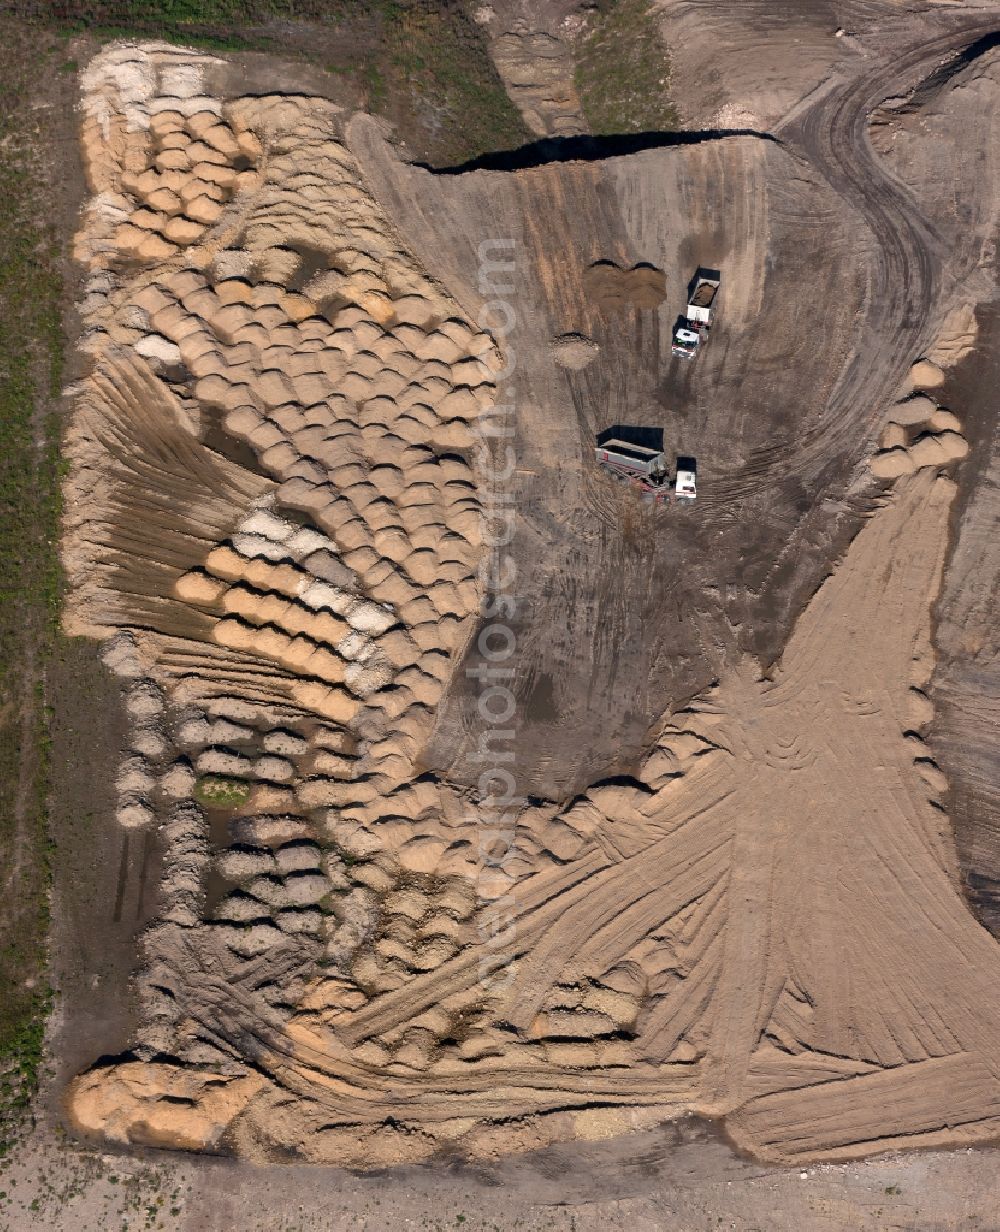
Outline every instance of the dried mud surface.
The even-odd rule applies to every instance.
[[[870,110],[887,95],[886,68],[869,68],[785,118],[782,143],[739,135],[587,163],[448,176],[400,165],[378,126],[319,97],[224,93],[225,67],[209,57],[152,44],[105,50],[84,72],[83,144],[93,194],[78,239],[88,371],[76,385],[64,542],[70,631],[101,638],[105,665],[123,681],[130,740],[116,775],[115,824],[137,839],[156,833],[164,864],[156,921],[143,935],[137,1027],[126,1052],[83,1071],[66,1096],[73,1125],[112,1142],[371,1168],[456,1154],[481,1160],[573,1139],[610,1137],[690,1113],[719,1118],[733,1141],[759,1159],[811,1164],[907,1146],[983,1142],[1000,1132],[1000,951],[963,901],[944,776],[925,738],[935,721],[933,619],[974,432],[941,367],[961,358],[980,284],[945,302],[945,249],[932,214],[880,170],[864,132]],[[505,498],[518,510],[514,768],[520,799],[504,833],[478,787],[475,666],[489,546],[485,514],[504,441],[489,433],[507,402],[517,406]],[[623,421],[663,428],[668,452],[700,458],[698,504],[646,511],[588,465],[594,432]],[[673,311],[696,264],[725,270],[719,321],[696,365],[668,364]],[[513,239],[515,327],[495,339],[484,325],[483,245]],[[947,49],[975,36],[952,26],[902,48],[891,75],[910,90]],[[831,280],[824,294],[801,296],[819,252]],[[640,303],[622,290],[640,273]]]

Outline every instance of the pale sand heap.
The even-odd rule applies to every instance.
[[[961,460],[967,456],[970,447],[961,430],[961,422],[955,414],[940,406],[924,391],[938,388],[944,381],[944,372],[930,360],[922,359],[913,364],[908,375],[907,388],[913,392],[890,408],[888,421],[880,437],[880,450],[868,461],[871,472],[876,479],[891,481],[925,467],[939,468]]]
[[[947,315],[934,345],[929,350],[927,358],[937,366],[944,368],[953,366],[973,350],[976,342],[978,329],[974,305],[967,304],[956,307]]]
[[[478,617],[481,543],[475,423],[490,410],[502,357],[401,245],[337,133],[337,108],[318,98],[213,98],[211,58],[151,44],[107,49],[85,71],[84,143],[94,194],[76,249],[91,271],[83,306],[93,373],[78,384],[64,542],[68,630],[106,639],[105,662],[122,678],[136,735],[120,766],[121,825],[159,825],[165,855],[159,921],[145,934],[132,1058],[79,1076],[68,1095],[76,1124],[119,1143],[141,1143],[370,1167],[428,1158],[446,1146],[481,1156],[640,1127],[688,1110],[721,1117],[744,1148],[779,1161],[830,1159],[901,1145],[982,1141],[1000,1131],[998,948],[962,903],[942,800],[947,785],[921,737],[931,720],[929,614],[939,586],[954,484],[939,473],[966,449],[958,417],[921,392],[892,408],[872,471],[894,486],[800,619],[779,666],[766,677],[749,661],[687,710],[667,716],[635,779],[598,782],[566,806],[530,804],[505,833],[488,834],[478,800],[420,767],[438,703]],[[229,845],[212,844],[206,791],[228,792]],[[911,386],[934,391],[933,370],[919,367]]]

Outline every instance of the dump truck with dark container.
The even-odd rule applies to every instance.
[[[699,268],[690,286],[685,315],[679,318],[674,328],[671,349],[673,354],[686,359],[694,358],[706,338],[711,327],[716,309],[721,277],[720,271]]]

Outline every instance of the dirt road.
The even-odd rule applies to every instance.
[[[894,50],[892,59],[844,83],[833,82],[782,122],[776,133],[787,146],[801,155],[857,213],[873,236],[865,320],[854,355],[829,399],[827,421],[806,434],[800,446],[807,465],[823,466],[852,440],[874,433],[880,408],[898,390],[905,366],[927,346],[947,251],[943,241],[919,209],[911,194],[894,178],[872,148],[868,123],[873,112],[887,97],[911,94],[951,56],[955,57],[996,29],[996,18],[954,21],[955,28],[936,38]]]

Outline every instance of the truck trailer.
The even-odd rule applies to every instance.
[[[664,451],[612,437],[595,446],[595,457],[600,467],[613,477],[637,487],[645,499],[664,503],[670,496],[670,475]],[[696,496],[696,461],[690,457],[677,457],[672,499],[682,502],[693,501]]]
[[[638,444],[612,438],[595,447],[595,455],[598,463],[613,471],[623,473],[628,477],[638,477],[658,484],[664,481],[667,473],[666,460],[663,452]]]
[[[674,328],[672,342],[672,353],[683,358],[690,359],[695,357],[711,326],[717,304],[717,298],[722,276],[719,271],[699,268],[695,276],[684,315],[679,319]]]

